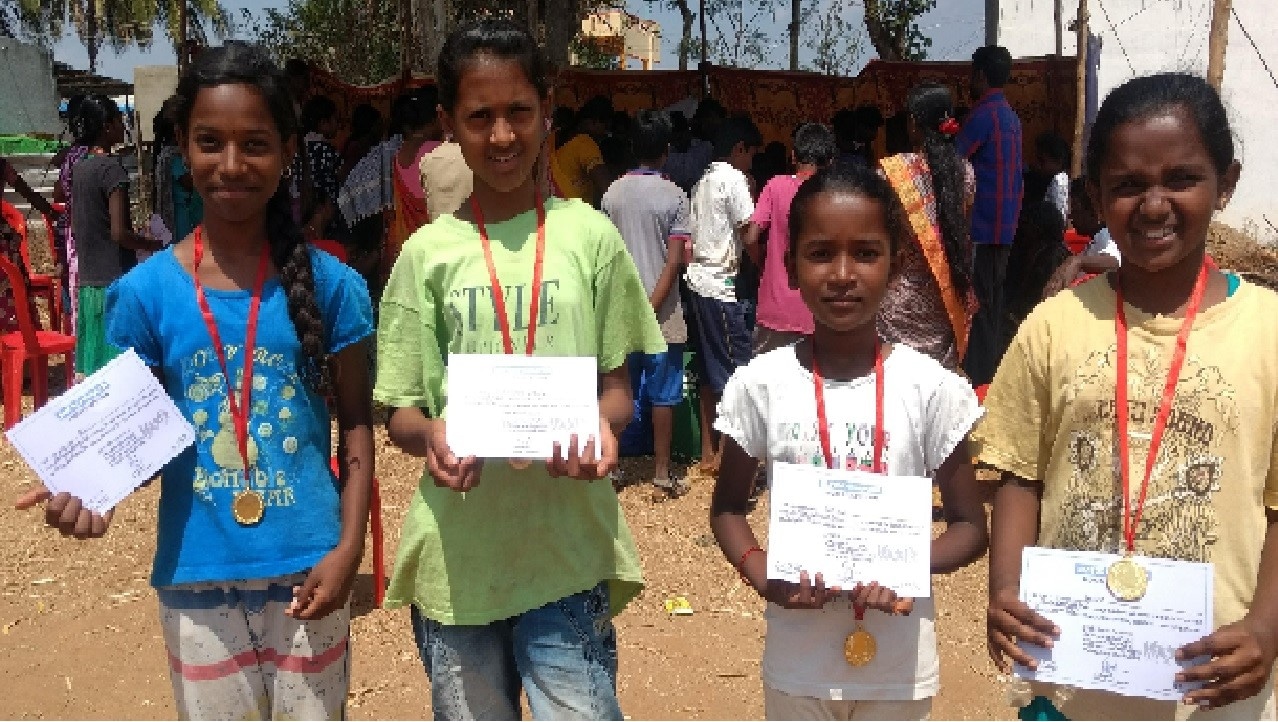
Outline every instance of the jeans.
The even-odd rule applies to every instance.
[[[608,587],[603,581],[595,587],[510,618],[483,625],[445,625],[423,617],[415,606],[412,610],[412,624],[417,646],[432,685],[433,716],[438,720],[520,719],[520,690],[526,692],[533,719],[594,720],[622,720],[622,714],[616,692],[617,659],[615,630],[610,617]]]
[[[1004,307],[1004,285],[1011,245],[976,244],[974,247],[972,285],[979,304],[979,309],[973,318],[964,365],[965,370],[974,386],[987,384],[992,380],[1001,359],[1003,339]]]

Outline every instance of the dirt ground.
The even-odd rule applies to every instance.
[[[143,489],[122,504],[105,539],[83,542],[63,539],[42,526],[41,514],[16,512],[10,503],[35,477],[6,443],[0,452],[0,580],[0,675],[6,692],[0,696],[0,718],[173,718],[174,712],[153,593],[147,582],[154,545],[157,489]],[[697,481],[691,493],[674,501],[655,496],[650,485],[635,484],[622,489],[621,500],[642,556],[648,586],[618,619],[621,702],[629,719],[759,719],[762,714],[760,663],[763,632],[762,601],[742,584],[708,534],[709,481]],[[353,719],[430,718],[429,687],[413,646],[407,611],[372,608],[371,543],[353,598],[353,672],[348,712]],[[984,563],[936,581],[943,689],[936,702],[934,718],[977,719],[1009,717],[983,644]],[[379,429],[378,474],[382,488],[389,564],[398,542],[400,523],[417,482],[421,464],[396,452]],[[686,596],[696,612],[691,616],[670,616],[663,602],[674,595]],[[644,478],[644,460],[627,461],[630,478]],[[757,527],[766,528],[766,501],[752,515]]]

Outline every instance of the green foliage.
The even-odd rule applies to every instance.
[[[919,17],[935,8],[937,0],[865,0],[865,23],[872,43],[881,58],[887,60],[921,61],[926,59],[932,41],[920,31],[917,22]]]
[[[110,47],[118,53],[134,45],[144,49],[151,48],[158,28],[176,46],[179,36],[180,2],[186,2],[188,15],[188,37],[204,44],[208,43],[210,30],[215,38],[224,38],[230,33],[231,18],[218,0],[7,0],[9,4],[4,14],[8,14],[15,34],[45,45],[52,45],[70,29],[88,45],[93,56],[102,45]]]
[[[863,37],[855,23],[845,17],[846,6],[842,0],[833,0],[828,4],[823,0],[810,0],[801,15],[801,34],[814,56],[804,69],[834,76],[852,76],[859,69],[860,61],[865,49]]]
[[[763,24],[771,19],[777,0],[705,0],[705,14],[712,31],[707,39],[710,58],[715,63],[731,67],[758,68],[768,65],[771,59],[772,49],[776,42],[763,28]]]
[[[397,76],[400,72],[402,31],[397,3],[361,0],[290,0],[284,9],[267,9],[256,16],[246,9],[242,10],[246,34],[253,40],[260,43],[281,63],[291,58],[303,58],[333,73],[345,82],[363,85],[374,84]]]

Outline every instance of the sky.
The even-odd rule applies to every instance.
[[[929,59],[946,60],[966,59],[983,40],[984,0],[938,0],[937,8],[921,19],[920,28],[933,42],[929,55]],[[107,47],[100,52],[98,66],[101,74],[132,82],[134,66],[172,64],[176,62],[172,47],[163,33],[156,33],[156,41],[149,50],[130,49],[118,55]],[[662,56],[657,69],[675,69],[678,65],[676,53],[682,23],[678,12],[669,8],[665,0],[627,0],[627,11],[640,17],[657,21],[663,29]],[[779,0],[775,16],[760,25],[775,41],[768,69],[788,68],[788,40],[786,29],[789,19],[788,1]],[[53,46],[55,59],[81,69],[88,68],[87,52],[75,35],[68,35]],[[873,57],[860,17],[860,3],[853,4],[847,0],[817,0],[827,7],[836,1],[850,7],[844,11],[853,22],[866,50],[862,57],[864,63]],[[267,7],[282,7],[286,0],[259,0],[252,2],[223,0],[230,14],[237,19],[241,16],[241,8],[257,11]],[[801,53],[801,62],[809,60],[812,52],[805,48]]]

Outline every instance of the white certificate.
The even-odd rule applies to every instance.
[[[559,441],[564,454],[568,453],[571,434],[577,434],[579,449],[583,449],[589,437],[595,437],[597,450],[600,431],[597,360],[593,357],[550,357],[515,355],[457,354],[449,357],[446,423],[447,442],[457,457],[547,459],[553,457],[553,444]]]
[[[1132,557],[1148,572],[1148,590],[1139,601],[1121,601],[1108,590],[1105,576],[1110,565],[1123,557],[1112,554],[1026,547],[1022,555],[1021,600],[1059,627],[1060,635],[1050,650],[1021,642],[1023,649],[1038,660],[1037,672],[1016,665],[1016,673],[1023,678],[1158,700],[1178,700],[1197,685],[1176,685],[1173,677],[1182,669],[1203,662],[1202,658],[1179,664],[1175,659],[1176,650],[1213,632],[1213,572],[1210,564],[1142,557]]]
[[[904,597],[931,597],[930,547],[931,543],[931,480],[927,478],[892,476],[775,462],[771,469],[768,578],[798,582],[800,571],[822,574],[827,587],[836,585],[848,590],[861,583],[877,582]]]
[[[80,499],[85,507],[100,514],[110,510],[144,482],[152,478],[168,462],[195,441],[194,430],[151,371],[131,349],[11,428],[5,435],[51,493],[66,492]]]

